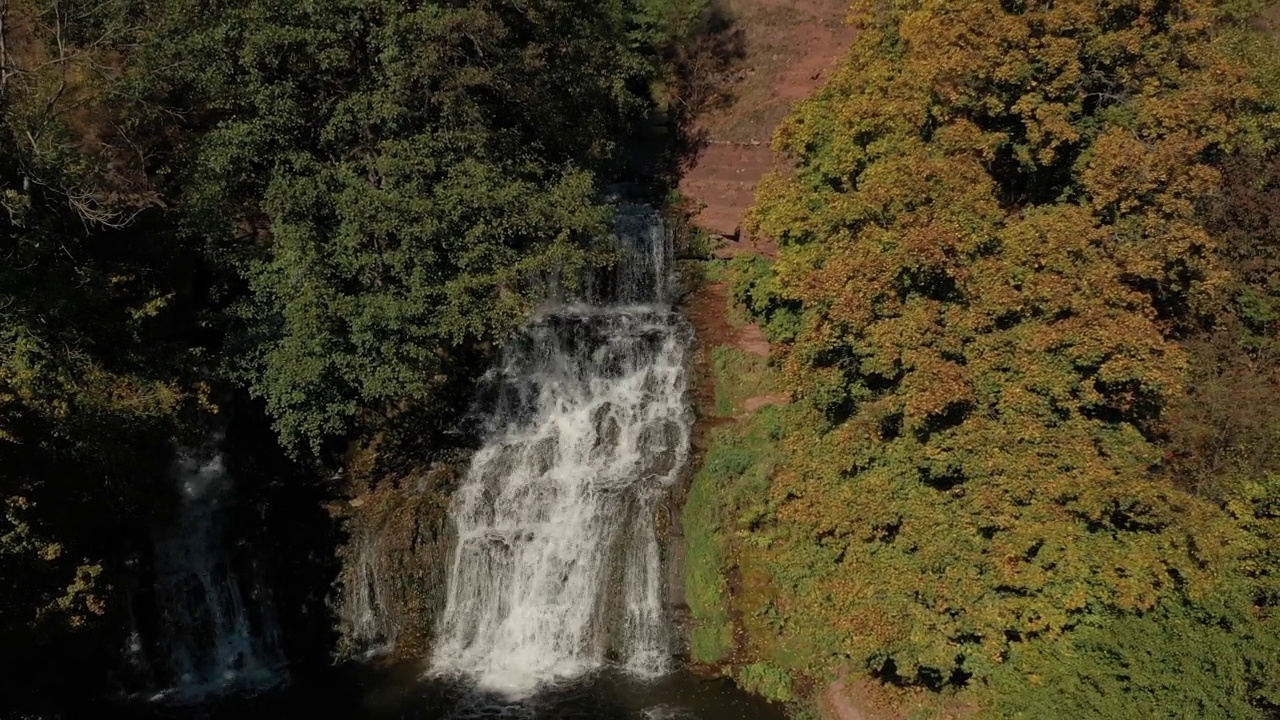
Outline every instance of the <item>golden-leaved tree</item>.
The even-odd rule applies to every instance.
[[[779,663],[815,675],[846,663],[897,685],[996,688],[1014,672],[1027,688],[1046,681],[1058,650],[1119,618],[1210,617],[1237,654],[1208,674],[1233,687],[1231,705],[1217,696],[1166,700],[1246,716],[1268,693],[1247,647],[1252,609],[1223,581],[1239,531],[1216,507],[1162,479],[1164,415],[1183,395],[1189,359],[1177,339],[1206,321],[1227,278],[1204,210],[1221,192],[1224,158],[1271,153],[1277,100],[1240,56],[1247,9],[1185,0],[1066,0],[1049,3],[977,0],[902,0],[855,7],[862,33],[836,75],[782,126],[774,145],[795,164],[761,183],[752,229],[781,242],[781,254],[765,278],[740,288],[739,296],[782,342],[783,376],[797,403],[788,415],[765,509],[754,508],[737,561],[772,578],[758,611],[780,616]],[[1094,688],[1127,712],[1164,680],[1135,678]]]

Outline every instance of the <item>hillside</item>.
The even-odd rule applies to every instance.
[[[732,65],[717,102],[694,120],[694,131],[701,143],[679,184],[680,191],[699,211],[694,222],[715,235],[738,240],[743,217],[752,200],[755,186],[775,162],[768,141],[794,102],[805,98],[824,81],[852,39],[853,29],[845,22],[849,4],[841,0],[726,0],[722,6],[742,44],[742,57]]]

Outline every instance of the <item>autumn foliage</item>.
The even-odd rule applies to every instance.
[[[1249,8],[1207,2],[942,0],[857,5],[860,37],[834,77],[781,127],[774,146],[795,164],[760,187],[751,229],[781,242],[780,258],[754,281],[739,283],[738,297],[784,345],[779,362],[796,405],[788,410],[764,507],[725,509],[753,517],[732,540],[739,574],[769,577],[744,610],[774,615],[777,638],[757,644],[798,675],[820,676],[844,665],[900,686],[975,692],[998,714],[1119,717],[1168,707],[1209,708],[1202,716],[1243,717],[1277,702],[1275,646],[1265,650],[1264,611],[1238,572],[1250,532],[1222,503],[1174,477],[1169,433],[1200,357],[1187,341],[1217,326],[1242,282],[1220,219],[1228,164],[1273,154],[1279,95],[1265,64],[1279,53],[1245,23]],[[1208,652],[1222,672],[1190,689],[1157,674],[1186,661],[1207,668]],[[1151,664],[1148,673],[1119,671],[1135,648],[1170,660]],[[1122,645],[1127,632],[1150,636],[1150,647]],[[1091,676],[1062,669],[1090,657]],[[1145,622],[1169,632],[1137,631]]]

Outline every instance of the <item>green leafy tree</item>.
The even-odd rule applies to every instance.
[[[621,2],[334,2],[173,3],[153,44],[145,75],[171,104],[200,106],[182,141],[187,162],[173,177],[191,213],[188,226],[237,276],[245,294],[229,307],[240,333],[230,351],[234,369],[267,406],[287,447],[318,452],[327,440],[384,427],[388,418],[434,406],[485,364],[481,349],[503,338],[541,296],[540,279],[557,272],[568,278],[589,261],[599,262],[597,240],[605,234],[607,211],[598,196],[600,179],[620,166],[616,139],[642,118],[651,62],[626,42],[631,8]]]

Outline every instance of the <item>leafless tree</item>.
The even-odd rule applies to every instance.
[[[0,101],[24,104],[12,129],[27,145],[24,186],[38,185],[59,193],[85,224],[120,228],[132,222],[141,211],[160,202],[145,176],[145,155],[111,120],[112,108],[102,100],[121,70],[118,50],[127,45],[142,27],[127,23],[124,17],[108,17],[94,36],[74,42],[70,39],[92,19],[100,21],[106,10],[106,3],[74,7],[61,0],[44,0],[33,14],[11,12],[10,0],[0,0]],[[71,143],[97,167],[80,180],[46,179],[38,169],[46,155],[64,150]],[[101,140],[98,130],[104,127],[112,142]],[[19,45],[37,49],[33,52],[19,52]]]

